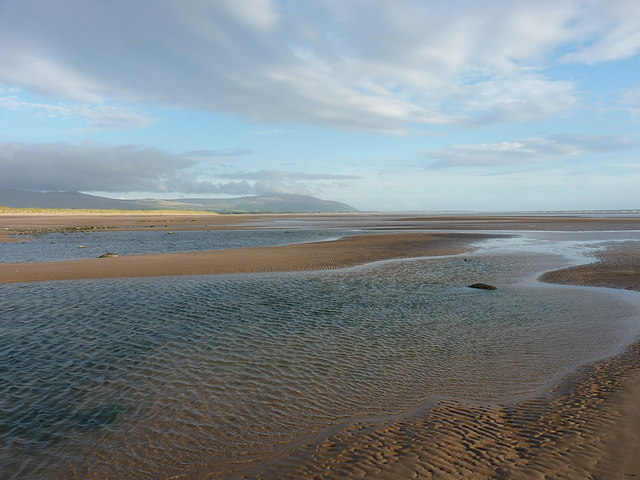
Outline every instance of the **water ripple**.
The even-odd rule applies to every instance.
[[[493,280],[506,279],[531,267],[531,258],[501,259],[488,256],[467,261],[457,257],[385,264],[339,272],[97,281],[4,285],[0,290],[0,412],[0,465],[7,479],[46,478],[166,478],[195,471],[224,471],[235,463],[259,457],[300,435],[322,429],[355,416],[384,415],[408,409],[432,393],[478,399],[490,399],[534,389],[546,379],[583,360],[607,353],[628,334],[625,324],[608,319],[622,319],[635,313],[631,307],[602,293],[548,286],[535,288],[508,284],[491,293],[464,288],[465,281],[477,274]]]

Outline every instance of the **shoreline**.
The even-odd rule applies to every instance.
[[[124,214],[120,213],[90,214],[0,214],[0,237],[21,234],[33,235],[74,230],[122,229],[131,231],[142,230],[208,230],[229,229],[238,230],[256,228],[287,229],[304,223],[307,228],[340,228],[347,226],[365,229],[370,228],[404,230],[519,230],[564,231],[640,230],[640,218],[628,217],[533,216],[455,215],[426,215],[345,213],[341,214],[209,214],[205,213],[185,214],[168,213],[164,214]]]
[[[591,263],[548,272],[540,276],[539,280],[548,283],[614,288],[627,290],[640,291],[640,256],[638,244],[631,242],[622,243],[609,245],[606,250],[597,252],[594,256],[599,260]]]

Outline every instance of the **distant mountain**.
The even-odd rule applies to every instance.
[[[243,197],[228,199],[194,198],[186,198],[171,200],[146,200],[155,208],[166,208],[193,209],[226,213],[312,213],[316,212],[323,213],[357,212],[355,208],[340,202],[323,200],[309,196],[293,194],[275,194],[269,195]]]
[[[221,213],[330,213],[357,212],[355,208],[340,202],[323,200],[310,196],[290,194],[280,194],[224,199],[196,198],[185,198],[169,200],[152,199],[121,200],[74,192],[37,192],[7,189],[0,189],[0,206],[19,208],[102,209],[145,210],[168,209],[192,210]]]
[[[19,208],[41,208],[64,209],[120,209],[131,210],[140,208],[136,201],[129,201],[109,198],[74,192],[38,192],[8,189],[0,189],[0,206]]]

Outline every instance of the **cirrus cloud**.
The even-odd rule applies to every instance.
[[[87,121],[87,126],[80,130],[87,131],[110,130],[118,130],[147,127],[153,124],[156,120],[138,113],[128,108],[120,106],[74,104],[52,104],[24,101],[16,95],[0,97],[0,107],[9,110],[31,111],[38,115],[60,118],[79,117]]]

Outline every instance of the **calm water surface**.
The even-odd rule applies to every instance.
[[[12,284],[0,287],[0,471],[6,479],[129,478],[175,478],[208,471],[223,475],[238,463],[259,458],[300,436],[356,417],[387,415],[409,409],[435,394],[482,400],[496,400],[531,391],[575,365],[617,351],[638,333],[638,310],[621,295],[615,296],[599,290],[537,285],[526,279],[559,263],[559,258],[534,251],[532,242],[512,241],[510,249],[520,254],[498,252],[496,241],[479,254],[445,258],[390,262],[332,272],[215,276]],[[492,293],[463,287],[474,281],[488,281],[501,287]]]
[[[33,237],[29,236],[24,237],[29,241],[22,242],[0,243],[0,263],[50,261],[89,258],[95,258],[106,252],[112,252],[121,255],[152,253],[198,251],[260,246],[271,246],[331,240],[339,237],[360,233],[347,230],[310,230],[226,230],[204,231],[109,231],[85,231],[44,234]]]

